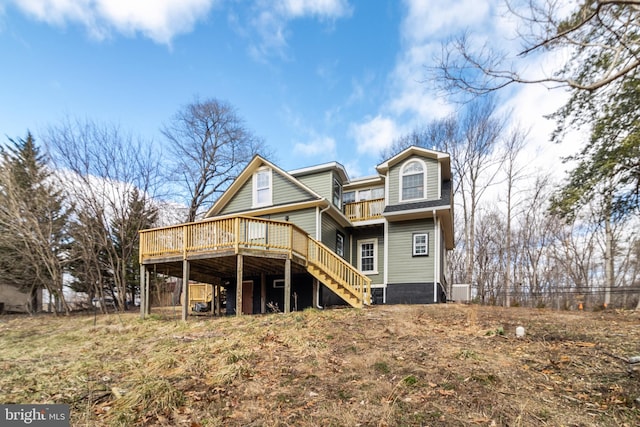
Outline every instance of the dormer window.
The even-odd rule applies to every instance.
[[[255,172],[253,179],[253,207],[258,207],[267,206],[272,204],[272,172],[270,168],[262,168]]]
[[[426,198],[425,192],[426,168],[423,162],[419,160],[411,160],[402,167],[400,177],[401,197],[401,201],[420,199]]]

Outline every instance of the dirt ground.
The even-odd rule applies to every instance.
[[[54,316],[0,316],[0,403],[66,403],[71,406],[72,426],[132,425],[197,426],[471,426],[640,426],[640,366],[629,363],[631,357],[640,355],[640,313],[628,311],[575,312],[455,305],[422,306],[379,306],[362,310],[343,309],[222,318],[192,317],[186,324],[175,318],[175,310],[155,310],[151,317],[140,321],[138,314],[98,315],[95,326],[93,315]],[[515,334],[517,325],[524,327],[527,335],[518,339]]]

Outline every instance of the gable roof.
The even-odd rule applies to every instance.
[[[417,156],[434,159],[439,161],[443,167],[442,170],[442,180],[451,180],[451,174],[450,157],[447,153],[439,151],[426,149],[421,147],[411,146],[377,166],[376,169],[380,174],[386,174],[391,167],[399,163],[412,156]]]
[[[305,185],[290,174],[262,157],[256,154],[243,170],[227,189],[216,201],[206,213],[204,218],[208,218],[221,212],[224,207],[228,204],[235,195],[246,183],[260,167],[267,166],[298,187],[309,194],[313,198],[320,200],[324,198]]]

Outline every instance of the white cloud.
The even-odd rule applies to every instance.
[[[395,121],[388,117],[377,116],[363,123],[351,125],[350,132],[351,136],[355,139],[358,153],[363,154],[378,153],[389,146],[399,135],[399,131]]]
[[[335,158],[336,154],[336,142],[334,138],[324,136],[318,137],[307,143],[296,143],[293,150],[294,154],[299,154],[308,157]]]
[[[291,20],[309,17],[331,23],[337,19],[350,16],[353,11],[346,0],[287,0],[280,2],[273,2],[269,0],[258,0],[252,11],[252,15],[249,19],[250,27],[254,31],[258,41],[249,48],[249,52],[255,59],[260,61],[274,53],[282,57],[286,57],[285,50],[287,43],[288,32],[287,25]]]
[[[314,16],[322,18],[336,18],[351,14],[351,8],[346,0],[285,0],[281,2],[276,2],[276,10],[285,17],[296,18],[307,16]],[[265,4],[274,4],[270,1]]]
[[[421,43],[426,40],[444,34],[448,35],[464,29],[485,19],[490,10],[490,0],[459,0],[455,2],[450,2],[438,0],[405,0],[408,11],[407,16],[403,23],[402,28],[403,37],[410,43]]]
[[[78,24],[83,25],[91,36],[100,40],[110,36],[113,31],[132,36],[139,33],[159,44],[170,44],[171,40],[178,34],[190,32],[197,21],[206,17],[216,0],[161,0],[147,1],[125,0],[10,0],[21,10],[35,19],[54,25]]]
[[[59,26],[78,24],[85,27],[90,36],[99,40],[107,38],[116,32],[128,36],[142,35],[157,43],[170,45],[175,36],[192,31],[197,22],[205,19],[215,5],[222,4],[224,0],[8,0],[24,13],[37,20]],[[241,21],[235,11],[229,10],[230,21],[239,34],[249,37],[257,37],[258,41],[249,48],[254,57],[259,58],[274,52],[282,55],[287,43],[287,25],[290,20],[309,17],[330,23],[339,18],[351,15],[352,9],[346,0],[286,0],[279,2],[256,0],[251,4],[247,4],[248,15]],[[0,13],[5,6],[0,4]],[[230,9],[234,8],[234,4],[230,2]]]

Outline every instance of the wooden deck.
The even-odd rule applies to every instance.
[[[370,303],[371,289],[370,279],[324,245],[309,236],[301,229],[292,223],[240,216],[235,216],[140,231],[140,263],[143,268],[154,266],[160,273],[179,277],[184,276],[185,266],[187,261],[188,278],[211,284],[211,277],[235,277],[245,275],[280,274],[284,271],[308,272],[321,279],[324,284],[354,306],[361,306]],[[238,263],[240,258],[241,268]]]

